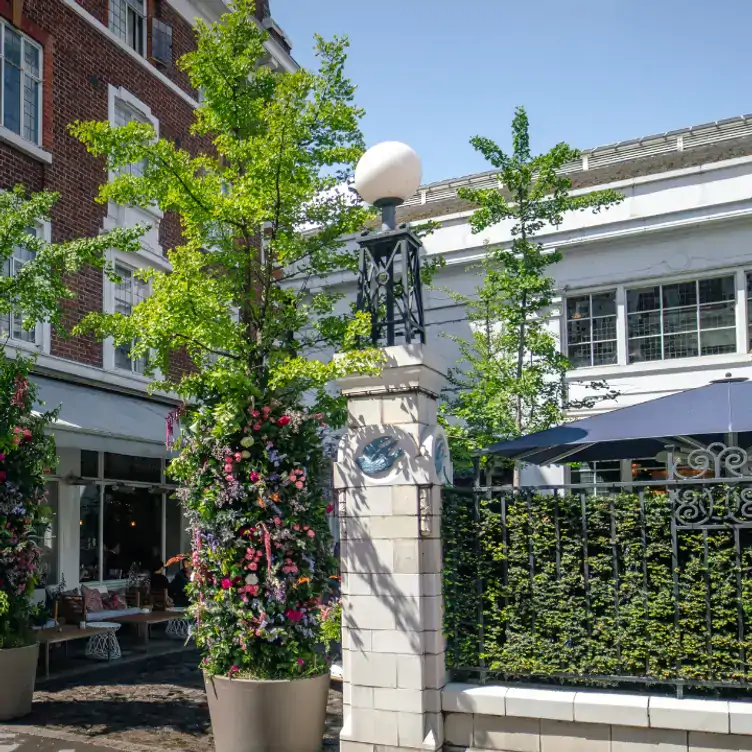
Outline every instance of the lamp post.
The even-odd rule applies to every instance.
[[[382,142],[369,149],[358,162],[355,174],[355,186],[361,198],[368,203],[382,210],[382,226],[379,230],[363,232],[359,241],[360,255],[357,308],[371,315],[372,328],[371,339],[373,344],[391,346],[402,343],[425,343],[425,328],[420,269],[420,253],[422,245],[418,237],[404,224],[396,225],[396,208],[415,193],[420,184],[422,172],[420,158],[408,145],[398,142]]]

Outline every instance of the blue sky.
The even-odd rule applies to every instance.
[[[446,179],[488,169],[467,141],[475,134],[491,137],[506,147],[509,143],[509,126],[515,105],[523,104],[529,112],[534,149],[543,150],[560,141],[587,148],[752,112],[750,49],[752,1],[742,0],[510,0],[271,0],[273,16],[293,40],[295,58],[303,65],[313,65],[312,34],[346,34],[351,40],[349,75],[359,86],[359,103],[367,112],[362,126],[368,143],[394,139],[410,143],[423,159],[424,183]]]

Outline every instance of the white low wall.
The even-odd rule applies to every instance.
[[[512,686],[480,686],[454,683],[447,685],[441,694],[444,717],[445,748],[451,750],[491,750],[495,752],[722,752],[752,750],[752,703],[715,700],[679,699],[657,695],[527,688]]]

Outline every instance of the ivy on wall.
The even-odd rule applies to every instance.
[[[622,494],[614,497],[515,493],[475,502],[472,494],[449,489],[444,500],[445,575],[445,629],[448,641],[447,664],[456,670],[483,667],[496,676],[577,677],[639,677],[668,680],[735,682],[752,679],[748,658],[752,653],[752,531],[724,529],[707,531],[678,530],[673,551],[670,498],[662,493]],[[673,580],[673,555],[677,560],[678,584]]]

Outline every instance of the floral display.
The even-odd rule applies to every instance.
[[[204,670],[211,674],[258,679],[290,678],[319,675],[328,671],[322,624],[326,616],[326,600],[336,587],[336,563],[332,556],[327,514],[332,512],[317,482],[323,459],[321,434],[326,425],[321,414],[311,414],[299,406],[242,404],[229,409],[226,402],[205,401],[181,417],[180,457],[171,464],[171,475],[182,483],[178,492],[190,522],[193,547],[194,582],[189,586],[196,620],[195,637],[204,654]]]
[[[13,360],[0,355],[0,649],[19,647],[31,643],[30,625],[35,616],[31,603],[31,596],[38,579],[39,550],[35,535],[47,519],[48,510],[45,504],[44,472],[54,465],[54,442],[43,430],[55,413],[39,415],[32,413],[36,387],[28,379],[29,363],[21,359]]]

